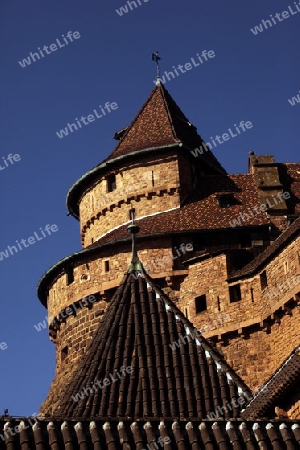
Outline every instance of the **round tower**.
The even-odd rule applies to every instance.
[[[40,281],[38,289],[39,297],[48,310],[50,339],[56,344],[56,374],[47,399],[42,408],[43,413],[56,401],[84,352],[105,310],[130,263],[131,255],[131,245],[127,230],[132,212],[142,229],[137,242],[138,252],[149,274],[155,277],[159,286],[168,291],[175,300],[180,285],[187,273],[180,262],[183,255],[192,250],[188,237],[178,233],[175,241],[172,232],[172,222],[180,223],[176,218],[162,220],[171,227],[167,232],[159,233],[160,224],[154,225],[161,215],[180,211],[180,206],[192,192],[200,173],[215,174],[226,172],[209,151],[203,158],[195,159],[189,150],[204,143],[195,128],[188,120],[162,85],[158,83],[130,126],[115,135],[119,143],[107,159],[87,173],[71,187],[67,197],[68,211],[79,221],[83,249],[59,262],[46,272]]]

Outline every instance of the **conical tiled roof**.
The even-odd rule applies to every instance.
[[[202,138],[198,134],[196,128],[187,118],[165,88],[162,83],[158,83],[129,127],[122,131],[122,138],[114,150],[104,162],[122,156],[145,149],[153,149],[176,144],[183,144],[192,150],[201,146],[203,142]],[[201,157],[221,173],[226,173],[211,151],[207,151]]]
[[[251,398],[252,393],[230,367],[193,326],[177,307],[160,289],[155,286],[152,279],[142,271],[126,274],[110,303],[87,351],[64,394],[54,416],[73,419],[96,418],[157,419],[162,417],[176,419],[203,418],[226,405],[231,405],[224,417],[239,417],[240,405],[233,400],[244,396],[243,406]]]

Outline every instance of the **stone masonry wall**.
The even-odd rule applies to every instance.
[[[189,267],[189,274],[181,285],[181,300],[179,305],[196,327],[203,332],[204,336],[212,339],[223,354],[225,358],[246,382],[251,387],[255,389],[264,383],[300,342],[300,310],[298,304],[300,300],[300,237],[291,243],[276,257],[255,275],[232,283],[227,283],[227,263],[225,254],[203,260]],[[241,300],[230,304],[229,286],[240,283]],[[195,298],[206,293],[207,310],[197,314],[195,308]],[[262,289],[260,276],[265,270],[268,285]]]
[[[124,168],[120,167],[115,173],[116,177],[116,189],[111,192],[107,192],[107,185],[106,176],[101,179],[87,192],[83,196],[80,203],[80,223],[83,248],[88,246],[104,234],[117,227],[130,221],[129,210],[135,207],[137,218],[168,210],[172,208],[179,207],[180,203],[179,192],[179,181],[178,160],[177,156],[169,156],[161,160],[157,158],[155,161],[145,160],[142,166],[140,162],[131,165]]]

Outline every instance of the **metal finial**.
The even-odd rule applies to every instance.
[[[130,266],[128,270],[128,272],[138,271],[142,271],[142,266],[141,261],[140,263],[137,253],[136,246],[135,233],[136,235],[139,231],[139,227],[135,224],[134,220],[135,218],[135,213],[134,209],[131,209],[131,220],[132,220],[131,224],[127,227],[128,232],[132,234],[132,258]]]
[[[160,66],[159,62],[162,58],[159,55],[157,50],[156,53],[152,53],[152,60],[156,62],[157,68],[157,83],[160,83],[161,80],[160,75]]]

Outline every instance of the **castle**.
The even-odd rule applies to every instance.
[[[113,449],[154,449],[300,448],[300,397],[298,385],[300,376],[300,282],[300,163],[277,163],[272,155],[257,155],[249,151],[249,173],[229,175],[207,146],[203,152],[194,150],[206,147],[203,139],[159,80],[131,125],[114,134],[118,144],[107,158],[79,179],[67,193],[68,212],[80,223],[82,249],[58,262],[45,273],[38,285],[38,297],[48,311],[50,338],[56,346],[56,375],[40,411],[50,421],[36,425],[42,435],[62,440],[59,449],[74,441],[74,448]],[[63,425],[59,433],[55,424]],[[74,421],[70,426],[63,420]]]

